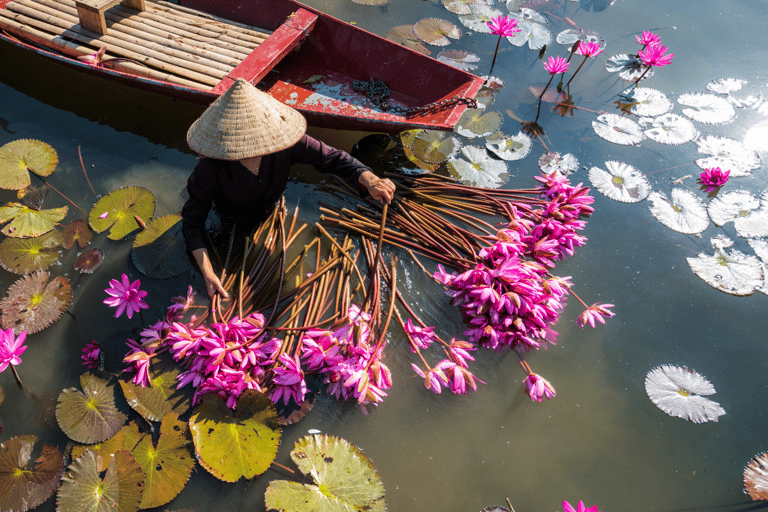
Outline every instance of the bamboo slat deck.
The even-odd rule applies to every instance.
[[[104,12],[108,30],[104,36],[81,27],[74,0],[11,0],[0,12],[0,28],[35,44],[52,48],[72,57],[92,55],[105,46],[107,51],[102,60],[120,58],[104,64],[114,69],[210,91],[270,35],[269,31],[225,20],[167,2],[146,0],[146,11],[139,12],[119,4]]]

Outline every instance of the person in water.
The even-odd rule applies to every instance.
[[[187,136],[188,146],[202,157],[188,180],[187,188],[189,196],[182,210],[182,230],[187,248],[194,257],[205,280],[208,294],[211,298],[217,293],[228,296],[214,271],[205,241],[205,224],[212,206],[224,221],[236,221],[254,228],[267,219],[287,187],[290,166],[295,163],[312,164],[318,172],[334,174],[365,191],[378,201],[390,203],[396,187],[391,180],[378,178],[369,168],[345,152],[331,147],[305,134],[307,124],[302,114],[259,90],[243,79],[239,79],[190,126]]]

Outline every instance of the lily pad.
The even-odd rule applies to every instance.
[[[706,206],[696,194],[686,189],[674,188],[670,191],[671,200],[661,192],[654,191],[649,194],[648,199],[652,204],[649,208],[652,214],[664,225],[675,231],[687,234],[697,234],[706,230],[710,222]]]
[[[386,38],[396,43],[429,56],[432,52],[425,46],[421,42],[416,35],[413,29],[413,25],[399,25],[389,30],[386,36]]]
[[[47,185],[37,188],[31,185],[17,192],[17,197],[21,202],[24,205],[35,210],[40,210],[45,199],[50,189]]]
[[[170,214],[152,220],[143,231],[137,235],[134,241],[132,251],[132,261],[140,272],[152,278],[161,279],[169,278],[189,270],[190,264],[181,230],[181,216],[176,214]]]
[[[207,394],[190,419],[190,425],[196,453],[202,466],[218,479],[233,483],[242,477],[249,479],[264,473],[276,457],[281,435],[281,431],[276,410],[270,399],[266,395],[247,389],[239,398],[236,411],[230,410],[222,399],[215,395]]]
[[[747,82],[743,80],[731,78],[724,78],[712,81],[707,84],[706,89],[712,92],[725,95],[725,99],[735,107],[738,108],[752,107],[758,104],[761,100],[761,95],[758,93],[742,93],[738,95],[733,94],[740,91]]]
[[[148,421],[161,421],[165,415],[171,412],[182,414],[189,409],[191,402],[191,394],[188,387],[176,390],[177,378],[180,372],[179,366],[172,361],[170,357],[163,356],[153,360],[150,366],[150,380],[151,384],[146,387],[138,386],[133,383],[130,376],[125,375],[120,378],[119,382],[125,397],[131,407]]]
[[[556,37],[557,43],[568,46],[566,49],[567,53],[572,51],[572,46],[577,40],[581,42],[594,42],[599,44],[600,48],[604,50],[606,45],[605,39],[596,32],[591,30],[575,28],[568,28],[559,33]]]
[[[64,389],[59,396],[56,411],[56,417],[60,427],[68,437],[78,442],[89,444],[102,442],[110,438],[120,429],[127,419],[125,415],[118,411],[115,402],[115,384],[93,373],[86,373],[80,376],[82,391],[75,388]]]
[[[28,274],[35,271],[47,269],[59,260],[61,254],[56,250],[61,247],[64,240],[63,234],[55,230],[34,238],[7,238],[0,245],[0,266],[11,272],[22,275]]]
[[[485,110],[493,104],[495,100],[495,94],[492,88],[483,86],[477,94],[476,94],[475,98],[478,107]]]
[[[693,107],[681,110],[685,115],[698,122],[709,124],[723,124],[731,122],[737,116],[733,105],[723,98],[707,93],[686,93],[680,95],[677,100],[681,105]]]
[[[89,451],[93,452],[97,463],[97,469],[99,473],[106,471],[112,457],[117,451],[125,449],[125,433],[126,427],[123,427],[114,435],[107,440],[101,443],[85,445],[81,444],[77,444],[72,448],[71,455],[72,460],[79,458],[80,456]]]
[[[663,144],[674,145],[680,145],[691,141],[697,138],[699,134],[698,129],[688,120],[676,114],[668,113],[655,117],[643,117],[638,122],[644,129],[644,134],[650,139]]]
[[[750,175],[752,171],[760,167],[761,161],[759,154],[746,146],[742,141],[716,136],[705,136],[697,140],[698,151],[712,156],[696,160],[696,164],[703,169],[710,169],[714,167],[720,167],[723,171],[730,170],[730,178]]]
[[[425,43],[436,46],[446,46],[450,43],[450,39],[459,39],[461,36],[461,30],[454,24],[446,20],[435,18],[427,18],[421,20],[414,24],[413,30],[417,37]]]
[[[102,250],[97,248],[93,248],[82,252],[76,259],[73,265],[74,269],[82,273],[89,274],[94,272],[101,264],[104,258],[104,254]]]
[[[621,145],[630,145],[639,144],[645,137],[640,126],[634,121],[628,118],[614,114],[601,114],[592,124],[594,131],[601,137],[610,142]]]
[[[67,308],[72,298],[71,285],[65,277],[59,276],[48,282],[49,273],[45,271],[38,271],[22,277],[11,285],[7,291],[7,296],[0,300],[0,311],[2,311],[2,329],[13,329],[16,335],[25,330],[30,334],[37,332],[47,327],[57,320]]]
[[[608,73],[618,73],[620,78],[625,81],[635,82],[642,76],[644,81],[654,75],[654,69],[648,69],[635,55],[625,54],[619,54],[611,57],[607,61],[605,66]]]
[[[65,238],[63,245],[64,249],[70,249],[76,242],[81,249],[88,245],[92,239],[94,234],[87,222],[78,219],[73,221],[65,227],[62,231]]]
[[[188,425],[184,422],[179,420],[177,414],[172,412],[167,414],[163,419],[160,428],[160,435],[156,446],[152,443],[152,435],[143,435],[131,451],[144,472],[145,480],[145,487],[140,507],[142,509],[159,507],[168,503],[176,497],[184,488],[188,481],[195,463],[189,448],[189,434]],[[126,444],[130,444],[130,436],[126,434]],[[233,448],[229,445],[226,449]]]
[[[85,511],[100,512],[134,512],[139,509],[144,483],[144,475],[141,468],[132,454],[124,450],[116,451],[110,461],[103,480],[99,476],[95,452],[89,451],[73,461],[62,481],[62,485],[57,496],[57,512],[81,512]]]
[[[57,152],[48,144],[38,140],[28,139],[20,139],[6,144],[0,147],[0,188],[14,190],[20,190],[30,185],[31,181],[29,171],[43,177],[48,176],[54,171],[58,162]]]
[[[507,161],[514,161],[522,159],[529,154],[532,146],[532,140],[525,134],[520,132],[515,136],[508,136],[501,134],[501,136],[494,134],[487,139],[486,148],[501,159]]]
[[[714,255],[700,253],[696,258],[687,258],[687,262],[695,274],[713,287],[724,292],[740,296],[749,295],[764,285],[764,273],[760,261],[754,256],[744,254],[739,251],[734,250],[729,253],[722,247],[716,247]]]
[[[112,192],[98,201],[92,209],[89,215],[89,224],[94,231],[98,233],[111,229],[108,238],[114,240],[119,240],[140,227],[134,216],[138,216],[146,224],[153,215],[155,208],[155,200],[151,192],[143,187],[134,186],[119,189]]]
[[[540,170],[546,174],[550,174],[556,172],[563,176],[568,176],[578,170],[578,161],[575,156],[569,153],[562,155],[558,152],[547,152],[538,160]]]
[[[9,439],[0,445],[0,492],[0,510],[10,510],[23,512],[35,508],[50,498],[58,486],[64,467],[64,461],[63,456],[59,449],[49,445],[44,445],[32,468],[28,468],[37,438],[32,435],[22,435]]]
[[[671,416],[678,417],[697,423],[701,423],[709,421],[717,421],[725,412],[719,404],[700,395],[710,395],[716,393],[713,385],[702,375],[684,366],[662,365],[650,371],[646,376],[645,385],[647,393],[655,405]]]
[[[601,193],[614,200],[627,203],[635,203],[644,200],[650,192],[650,185],[645,175],[633,167],[625,163],[616,161],[606,161],[606,167],[607,171],[594,166],[589,172],[589,178],[591,182]]]
[[[471,10],[470,6],[473,4],[479,4],[484,2],[484,0],[442,0],[442,5],[449,11],[455,14],[460,15],[464,15],[471,14]]]
[[[337,437],[324,435],[314,435],[305,437],[297,441],[291,453],[291,457],[302,473],[312,478],[316,485],[281,480],[271,481],[266,491],[265,500],[267,508],[287,512],[346,512],[352,510],[364,510],[370,512],[386,512],[385,492],[383,484],[371,461],[356,447]]]
[[[59,208],[43,210],[35,210],[18,203],[8,203],[7,205],[0,207],[0,224],[12,221],[2,229],[2,233],[8,236],[20,238],[33,237],[39,236],[46,233],[54,228],[56,224],[66,216],[68,209],[66,206]]]
[[[414,156],[428,163],[435,164],[444,162],[458,153],[462,145],[458,138],[448,135],[445,132],[433,130],[421,130],[415,137],[411,145]]]
[[[484,148],[476,146],[465,146],[460,153],[467,159],[459,158],[453,158],[448,161],[447,165],[448,169],[452,176],[463,183],[473,186],[485,188],[499,188],[505,184],[509,178],[508,168],[505,162],[493,159]]]
[[[517,28],[522,29],[512,36],[508,36],[507,40],[515,46],[521,47],[527,43],[531,50],[538,50],[551,43],[552,39],[552,32],[547,28],[548,22],[547,18],[541,14],[529,8],[521,8],[519,12],[510,14],[510,17],[517,21]]]
[[[673,107],[672,103],[664,93],[655,89],[643,87],[636,88],[632,87],[620,93],[619,99],[623,102],[632,104],[630,111],[638,116],[653,117],[667,113]]]
[[[486,112],[478,108],[467,108],[456,125],[456,132],[468,138],[481,137],[487,136],[492,134],[500,128],[503,121],[503,117],[500,113],[493,111]]]
[[[389,4],[392,0],[351,0],[355,3],[363,5],[376,6],[381,6]]]
[[[475,63],[480,62],[480,58],[475,54],[464,50],[452,49],[441,51],[436,57],[437,60],[461,70],[469,72],[474,70],[478,67]]]
[[[743,472],[743,478],[746,491],[754,501],[764,500],[768,500],[768,452],[765,452],[755,457],[748,463]]]
[[[487,23],[492,21],[492,19],[504,14],[499,10],[483,3],[477,3],[469,5],[471,13],[469,14],[459,15],[459,21],[466,27],[475,32],[482,33],[491,33],[491,29],[488,27]]]
[[[768,236],[768,205],[764,204],[750,192],[737,190],[721,194],[711,200],[708,206],[709,216],[716,225],[721,226],[729,222],[733,222],[739,236],[747,238],[756,238]]]

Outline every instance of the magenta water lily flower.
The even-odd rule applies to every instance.
[[[506,37],[511,37],[516,33],[521,31],[523,29],[517,28],[517,21],[514,19],[507,16],[499,16],[491,19],[492,20],[488,22],[485,23],[491,31],[491,34]]]
[[[404,324],[405,332],[409,335],[409,339],[412,343],[414,345],[420,349],[428,349],[435,340],[434,327],[420,327],[414,326],[410,318],[408,318]],[[411,345],[411,350],[415,353],[416,349]]]
[[[706,189],[706,193],[711,193],[726,184],[729,178],[730,170],[724,172],[718,167],[713,167],[715,168],[707,169],[701,173],[698,182],[702,187],[702,190]]]
[[[4,371],[9,365],[17,366],[22,362],[20,357],[28,347],[24,344],[27,335],[27,331],[22,331],[17,337],[12,329],[4,330],[0,330],[0,372]]]
[[[550,56],[547,61],[543,63],[545,70],[549,72],[552,75],[563,73],[568,70],[570,65],[566,59],[560,56],[554,57]]]
[[[591,306],[580,314],[576,321],[576,325],[582,328],[587,324],[594,328],[596,321],[600,323],[605,324],[604,318],[610,318],[616,314],[608,310],[615,306],[611,304],[606,304],[596,303]]]
[[[665,66],[671,63],[672,58],[674,57],[674,53],[665,54],[668,48],[660,43],[648,45],[645,49],[638,52],[638,56],[643,63],[648,66],[661,67]]]
[[[100,367],[101,345],[93,340],[83,348],[81,356],[82,364],[89,369],[97,369]]]
[[[640,36],[635,35],[637,43],[646,46],[660,43],[661,41],[660,37],[656,34],[649,31],[643,31]]]
[[[576,51],[580,55],[587,57],[594,57],[599,54],[603,52],[603,50],[598,42],[588,41],[582,41]]]
[[[110,281],[110,287],[105,290],[109,297],[103,301],[107,305],[117,308],[114,318],[118,317],[125,311],[129,319],[133,317],[133,313],[149,307],[142,299],[147,295],[147,292],[139,289],[140,281],[137,280],[131,283],[127,275],[123,273],[121,282],[114,279]]]
[[[580,500],[578,504],[576,509],[568,502],[564,500],[562,504],[564,512],[599,512],[596,505],[588,508],[585,507],[584,503]]]
[[[552,397],[557,396],[554,387],[548,381],[537,374],[531,372],[524,381],[524,388],[531,400],[541,402],[544,397],[549,401]]]

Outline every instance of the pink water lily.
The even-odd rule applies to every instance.
[[[103,301],[107,305],[117,308],[114,318],[118,317],[125,311],[129,319],[133,317],[133,313],[149,307],[142,299],[147,295],[147,292],[139,289],[140,281],[138,280],[131,282],[126,274],[122,274],[122,282],[113,279],[110,282],[110,287],[105,290],[109,297]]]
[[[97,369],[100,367],[101,349],[101,345],[97,342],[93,340],[82,349],[81,360],[83,365],[90,369]]]
[[[524,388],[532,400],[535,401],[541,402],[543,397],[549,400],[556,395],[555,389],[548,381],[537,374],[531,373],[524,381]]]
[[[549,72],[552,75],[563,73],[568,70],[570,65],[566,59],[560,56],[554,57],[550,56],[547,61],[543,63],[545,70]]]
[[[577,53],[586,57],[593,57],[603,52],[603,50],[598,42],[590,41],[582,41],[577,49],[576,53]]]
[[[656,34],[649,31],[643,31],[640,36],[635,35],[637,43],[646,46],[660,43],[661,41],[660,37]]]
[[[596,505],[588,508],[585,507],[584,503],[580,500],[576,509],[568,502],[564,500],[562,504],[564,512],[599,512]]]
[[[516,33],[521,31],[523,29],[517,28],[517,21],[513,18],[501,15],[492,19],[488,22],[485,23],[491,31],[491,34],[506,37],[511,37]]]
[[[707,169],[701,173],[698,182],[702,187],[702,190],[706,189],[706,193],[710,193],[718,189],[727,183],[731,171],[729,170],[724,172],[718,167]]]
[[[645,50],[641,50],[638,52],[638,56],[643,63],[648,66],[661,67],[665,66],[671,63],[672,58],[674,57],[674,53],[665,54],[668,48],[660,43],[648,45]]]
[[[4,371],[9,365],[15,366],[21,364],[21,356],[28,347],[24,344],[27,335],[27,331],[22,331],[17,337],[12,329],[4,330],[0,330],[0,372]]]
[[[615,305],[609,304],[596,303],[591,306],[581,313],[577,319],[576,325],[582,328],[587,324],[594,328],[596,321],[600,323],[605,324],[604,318],[610,318],[616,314],[608,310]]]

